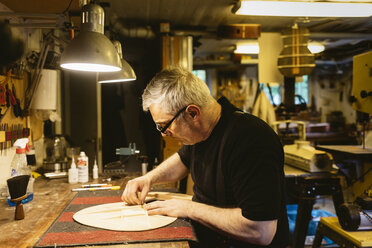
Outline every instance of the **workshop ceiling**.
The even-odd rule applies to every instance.
[[[105,8],[108,18],[108,22],[119,22],[124,26],[131,26],[135,25],[150,26],[155,32],[159,32],[159,23],[164,22],[169,22],[171,26],[171,30],[178,30],[198,36],[199,40],[202,44],[197,52],[208,52],[208,48],[213,52],[225,52],[226,48],[229,44],[226,40],[221,43],[215,34],[217,29],[220,25],[233,24],[261,24],[261,32],[279,32],[284,29],[288,28],[296,22],[310,29],[310,39],[323,41],[327,43],[325,55],[328,49],[332,54],[328,57],[335,57],[335,53],[342,53],[343,48],[348,51],[348,55],[361,51],[368,50],[371,45],[372,37],[369,30],[372,30],[372,21],[371,17],[365,18],[300,18],[276,17],[239,16],[232,13],[233,0],[117,0],[102,0],[101,3],[109,3],[109,7]],[[71,0],[0,0],[0,2],[16,12],[49,13],[61,13],[66,9]],[[77,13],[80,9],[78,0],[72,0],[70,11]]]

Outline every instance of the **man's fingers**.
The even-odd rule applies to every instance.
[[[147,211],[148,215],[167,215],[164,210],[165,209],[157,208],[159,209],[149,210]]]
[[[128,181],[124,191],[122,195],[121,199],[129,204],[143,204],[148,193],[150,189],[150,184],[149,180],[145,177],[140,177]]]
[[[139,186],[137,182],[133,181],[128,181],[127,185],[124,191],[122,196],[122,200],[128,203],[129,204],[139,204],[141,203],[137,196],[137,191],[139,188]]]
[[[140,194],[140,195],[139,199],[141,203],[144,203],[147,195],[150,189],[150,188],[145,186],[142,190]]]
[[[145,203],[144,208],[148,213],[150,215],[167,215],[164,206],[163,208],[164,201],[154,201],[156,202],[152,202],[148,204],[146,204]]]

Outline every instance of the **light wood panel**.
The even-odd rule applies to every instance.
[[[130,206],[123,202],[119,202],[115,203],[103,204],[83,209],[74,214],[73,219],[81,224],[104,229],[118,231],[140,231],[149,230],[165,226],[175,221],[177,218],[168,216],[154,215],[149,216],[145,210],[139,205]]]

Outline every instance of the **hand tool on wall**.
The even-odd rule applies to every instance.
[[[6,134],[7,136],[6,132],[7,134],[7,125],[9,124],[4,124],[3,129],[5,132],[5,140],[3,144],[4,154],[5,155],[6,155],[7,143]]]
[[[17,139],[29,137],[30,129],[28,128],[23,128],[23,125],[21,124],[14,124],[16,125],[12,125],[10,129],[10,131],[7,127],[5,133],[5,140],[11,144],[7,143],[6,147],[11,147]]]
[[[8,123],[6,126],[6,131],[7,129],[6,134],[6,149],[11,148],[11,134],[12,136],[11,130],[11,126],[10,128]]]
[[[0,110],[0,121],[2,120],[9,109],[9,106],[3,113],[3,107],[6,107],[7,105],[6,88],[2,85],[0,85],[0,107],[1,105]]]
[[[4,124],[0,124],[0,144],[1,156],[3,153],[3,148],[5,140],[6,140],[5,137]]]
[[[0,86],[0,106],[6,106],[7,108],[5,112],[3,114],[2,112],[2,108],[0,108],[0,122],[4,117],[7,112],[8,112],[10,104],[9,99],[9,93],[7,91],[7,85],[6,83],[6,88],[2,86]]]
[[[26,128],[28,127],[22,129],[22,135],[22,136],[20,137],[25,138],[30,136],[30,128]],[[22,128],[22,126],[20,127]]]
[[[8,90],[8,86],[7,83],[5,87],[6,89],[6,105],[9,109],[10,105],[10,98]]]
[[[25,98],[24,109],[25,115],[29,115],[29,108],[30,108],[33,96],[37,88],[41,78],[41,73],[44,66],[49,49],[50,45],[50,40],[49,42],[48,37],[45,38],[45,43],[41,51],[40,52],[38,61],[37,66],[35,69],[35,71],[31,81],[26,91]]]
[[[10,104],[11,104],[13,108],[13,112],[16,118],[17,117],[21,117],[22,111],[20,107],[20,104],[17,103],[19,103],[19,99],[18,98],[18,102],[13,93],[10,89],[7,89],[7,94],[9,97]]]
[[[0,106],[9,106],[7,102],[6,88],[5,88],[7,85],[10,79],[11,74],[11,70],[10,69],[7,73],[7,75],[4,81],[1,82],[0,89]]]
[[[9,94],[11,94],[13,99],[12,102],[12,103],[14,114],[17,117],[21,117],[22,115],[22,111],[23,113],[21,106],[19,98],[16,97],[16,92],[14,84],[12,86],[12,92]]]
[[[14,125],[11,125],[11,129],[10,133],[11,132],[10,138],[11,144],[10,142],[10,147],[12,147],[14,142],[15,142],[16,138],[16,134],[15,127]]]
[[[6,105],[6,90],[4,86],[0,85],[0,105],[2,106]]]
[[[4,113],[2,113],[2,108],[0,108],[0,121],[3,119],[7,112],[8,112],[9,108],[6,109]]]

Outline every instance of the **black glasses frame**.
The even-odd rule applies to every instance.
[[[184,107],[178,111],[172,119],[167,123],[166,123],[164,127],[161,127],[159,123],[158,125],[156,122],[156,126],[157,130],[164,134],[166,134],[166,131],[172,123],[180,114],[186,110],[188,106],[186,106]]]

